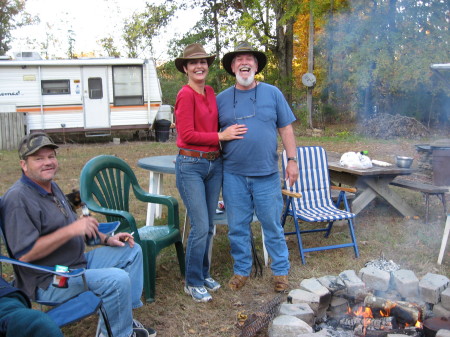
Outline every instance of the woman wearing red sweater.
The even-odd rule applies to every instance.
[[[215,213],[222,183],[222,160],[220,150],[220,141],[239,140],[247,130],[245,125],[233,125],[219,133],[218,120],[218,112],[215,95],[213,88],[206,85],[206,79],[209,67],[215,59],[215,55],[207,55],[201,44],[191,44],[184,49],[183,57],[177,58],[175,64],[178,70],[187,75],[188,82],[178,93],[175,106],[178,154],[176,161],[176,184],[190,219],[191,226],[186,249],[186,261],[185,292],[191,296],[197,302],[206,302],[212,299],[208,291],[214,291],[220,288],[220,284],[211,277],[209,272],[210,266],[208,251],[214,228],[212,219]]]

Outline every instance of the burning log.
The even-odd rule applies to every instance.
[[[395,316],[400,323],[405,323],[413,325],[422,318],[422,310],[417,304],[401,301],[392,301],[379,297],[371,296],[367,296],[364,300],[364,305],[374,310],[381,310],[385,312],[381,315],[390,315]]]
[[[387,337],[389,333],[390,334],[399,334],[403,335],[408,336],[418,337],[422,335],[422,333],[416,329],[412,327],[408,327],[410,328],[400,329],[395,329],[388,331],[378,330],[369,330],[365,333],[364,337]]]
[[[395,317],[367,318],[369,317],[356,317],[348,316],[341,319],[339,323],[344,329],[351,330],[358,334],[364,334],[363,330],[384,330],[386,331],[398,328]]]

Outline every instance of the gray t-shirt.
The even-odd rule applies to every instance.
[[[38,185],[23,175],[6,193],[1,199],[0,208],[4,233],[10,250],[14,258],[18,259],[26,253],[30,251],[39,237],[49,234],[62,227],[70,224],[76,220],[76,216],[60,188],[53,181],[52,186],[53,195],[47,192]],[[86,261],[84,255],[85,244],[82,236],[71,239],[44,258],[31,262],[35,264],[49,266],[62,265],[74,268],[86,267]],[[51,274],[27,268],[15,266],[16,281],[15,286],[23,290],[30,298],[35,299],[35,294],[37,287],[47,289],[53,279]]]

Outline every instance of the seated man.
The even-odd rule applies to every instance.
[[[130,233],[119,233],[111,237],[98,232],[98,221],[89,215],[78,219],[58,185],[53,180],[58,169],[58,163],[55,151],[58,147],[45,133],[29,134],[21,140],[19,147],[20,165],[22,169],[22,176],[7,192],[1,200],[0,208],[5,234],[10,250],[16,259],[41,265],[50,266],[62,265],[71,268],[86,268],[86,277],[88,288],[102,298],[114,337],[143,336],[156,336],[156,331],[146,328],[132,317],[132,310],[143,305],[140,299],[143,286],[143,260],[141,247],[135,243]],[[16,284],[29,298],[50,301],[64,301],[85,290],[82,278],[71,278],[68,283],[62,287],[52,285],[52,275],[29,269],[15,266]],[[97,237],[105,247],[94,249],[85,253],[85,239]],[[102,333],[106,336],[106,329],[102,323]]]
[[[0,336],[11,337],[62,337],[63,335],[54,321],[46,314],[40,311],[31,309],[31,304],[27,296],[20,290],[9,285],[4,279],[0,277]]]

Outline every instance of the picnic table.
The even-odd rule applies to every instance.
[[[359,190],[352,202],[352,212],[357,214],[363,210],[370,202],[376,198],[381,198],[400,212],[404,217],[414,217],[418,213],[410,206],[390,187],[390,183],[398,176],[405,175],[409,175],[414,171],[411,169],[399,168],[394,165],[385,167],[381,167],[375,166],[368,169],[355,169],[342,166],[336,156],[330,156],[328,165],[331,181],[337,185],[342,184],[355,187]]]

